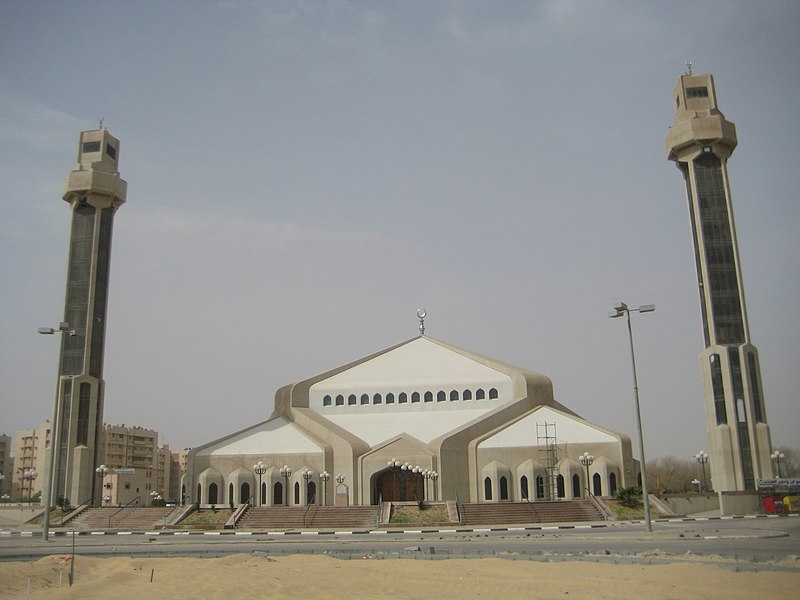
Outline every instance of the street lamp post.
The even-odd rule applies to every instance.
[[[261,506],[263,501],[262,484],[262,476],[266,473],[267,467],[262,461],[258,461],[253,467],[254,472],[258,474],[259,478],[258,495],[258,506]]]
[[[29,500],[29,504],[33,503],[32,502],[32,490],[33,482],[38,476],[38,472],[33,468],[24,471],[23,475],[23,479],[28,481]]]
[[[323,492],[323,506],[327,506],[327,482],[330,480],[331,476],[327,471],[323,471],[320,475],[320,478],[322,482]]]
[[[387,464],[391,471],[392,471],[393,477],[392,498],[389,500],[394,501],[399,500],[399,491],[397,488],[397,471],[402,467],[402,463],[393,457]]]
[[[308,487],[309,481],[313,476],[313,471],[308,469],[304,469],[301,474],[305,482],[306,505],[310,505],[310,500],[308,492]]]
[[[432,491],[433,501],[436,501],[437,493],[437,488],[436,490],[437,483],[436,483],[439,477],[439,475],[437,471],[433,471],[431,472],[432,486]]]
[[[702,467],[702,473],[703,477],[702,482],[702,489],[699,491],[707,491],[706,465],[709,460],[709,456],[704,450],[700,450],[695,456],[695,458]]]
[[[97,474],[100,479],[101,485],[101,507],[104,497],[102,496],[102,492],[104,488],[104,480],[110,470],[103,464],[102,464],[97,468],[95,470]]]
[[[589,452],[584,452],[579,459],[581,463],[585,468],[586,472],[586,487],[588,495],[592,495],[590,485],[589,470],[589,466],[593,464],[594,456],[588,453]]]
[[[48,467],[45,474],[44,497],[44,509],[42,539],[48,542],[49,532],[49,523],[53,491],[56,479],[55,469],[56,455],[60,447],[60,440],[62,413],[61,395],[63,378],[59,375],[58,380],[53,419],[51,431],[50,454],[48,458]],[[51,328],[38,328],[38,334],[53,335],[57,332],[73,336],[77,334],[67,322],[60,322],[58,330]]]
[[[284,465],[280,470],[280,474],[284,477],[285,481],[285,506],[288,507],[289,505],[289,491],[288,480],[291,475],[293,471],[288,465]]]
[[[646,532],[652,532],[652,526],[647,483],[646,466],[640,408],[637,374],[636,369],[634,346],[630,314],[632,312],[651,312],[655,310],[655,305],[643,305],[637,308],[629,308],[624,302],[620,302],[614,305],[614,311],[609,313],[609,317],[614,318],[626,315],[629,336],[634,386],[635,410],[635,415],[637,428],[641,466],[643,499],[646,525]]]
[[[778,478],[782,478],[781,465],[785,459],[785,454],[777,450],[776,450],[771,453],[770,457],[772,461],[776,464],[777,468],[777,474]]]

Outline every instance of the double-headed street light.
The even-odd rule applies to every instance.
[[[305,469],[300,473],[305,481],[305,485],[306,505],[310,505],[311,499],[309,496],[309,480],[313,477],[314,473],[309,469]]]
[[[777,468],[777,477],[780,478],[782,477],[781,469],[781,465],[785,459],[785,454],[777,450],[776,450],[771,453],[770,457],[772,461],[776,464]]]
[[[101,485],[101,506],[102,504],[102,500],[105,498],[102,496],[104,488],[104,478],[109,474],[109,470],[103,463],[97,468],[95,469],[96,473],[100,479]]]
[[[327,506],[327,482],[330,480],[331,476],[326,470],[319,474],[322,481],[323,495],[323,506]]]
[[[284,465],[280,470],[280,474],[284,477],[285,481],[285,506],[288,507],[289,505],[289,491],[288,480],[291,475],[293,471],[288,465]]]
[[[258,474],[259,478],[258,495],[258,506],[262,505],[263,498],[262,487],[262,476],[266,473],[267,467],[262,461],[258,461],[253,467],[254,472]]]
[[[707,491],[706,464],[709,460],[709,456],[704,450],[700,450],[695,456],[695,458],[702,467],[702,471],[703,479],[702,481],[703,485],[701,491]]]
[[[585,467],[586,473],[586,484],[587,494],[591,495],[590,481],[589,472],[589,468],[593,463],[595,457],[587,452],[584,452],[579,458],[581,464]]]
[[[23,473],[22,478],[28,481],[29,501],[29,505],[32,501],[32,492],[33,482],[38,476],[38,472],[33,468],[29,468],[31,469],[26,469]]]
[[[609,313],[609,318],[616,318],[626,315],[629,336],[632,366],[634,387],[635,409],[635,414],[638,436],[640,458],[641,462],[642,488],[646,527],[646,532],[652,532],[652,525],[650,512],[646,470],[646,464],[641,419],[638,385],[632,329],[630,315],[631,312],[651,312],[655,310],[655,305],[643,305],[636,308],[629,308],[624,302],[620,302],[613,305],[614,310]]]

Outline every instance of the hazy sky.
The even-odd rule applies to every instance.
[[[684,185],[679,171],[666,158],[664,140],[673,117],[672,89],[687,60],[715,77],[720,108],[737,126],[739,144],[729,164],[752,340],[760,352],[767,410],[774,444],[798,445],[800,259],[800,116],[800,4],[795,1],[619,2],[606,1],[480,2],[0,1],[0,282],[0,370],[0,433],[34,426],[51,417],[60,341],[36,333],[37,327],[57,325],[63,314],[70,209],[61,199],[63,180],[75,165],[79,131],[96,128],[100,117],[121,142],[120,167],[129,195],[115,219],[105,363],[105,422],[153,427],[172,448],[194,447],[268,418],[276,389],[417,336],[416,308],[428,309],[427,335],[550,376],[558,401],[602,426],[635,436],[630,356],[625,321],[606,318],[613,303],[656,304],[657,312],[633,316],[647,456],[690,456],[707,446],[699,357],[703,341]]]

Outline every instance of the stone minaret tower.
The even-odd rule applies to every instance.
[[[71,334],[63,336],[60,356],[58,388],[54,418],[53,445],[56,451],[53,461],[52,501],[65,496],[75,505],[103,495],[95,473],[101,445],[104,385],[103,376],[104,346],[113,221],[115,212],[126,200],[127,185],[117,171],[120,143],[102,127],[97,130],[81,132],[79,141],[77,166],[69,175],[65,183],[63,199],[69,203],[72,213],[64,319],[70,326]]]
[[[751,344],[729,182],[727,163],[737,144],[735,126],[719,111],[712,75],[690,73],[679,78],[673,93],[675,117],[666,139],[669,160],[675,161],[685,180],[694,246],[705,346],[701,355],[712,479],[715,491],[754,490],[757,479],[772,477],[770,432],[767,423],[757,349]]]

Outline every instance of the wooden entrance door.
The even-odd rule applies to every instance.
[[[425,480],[421,474],[400,470],[387,470],[378,477],[377,488],[381,496],[383,501],[423,501],[425,498]]]

